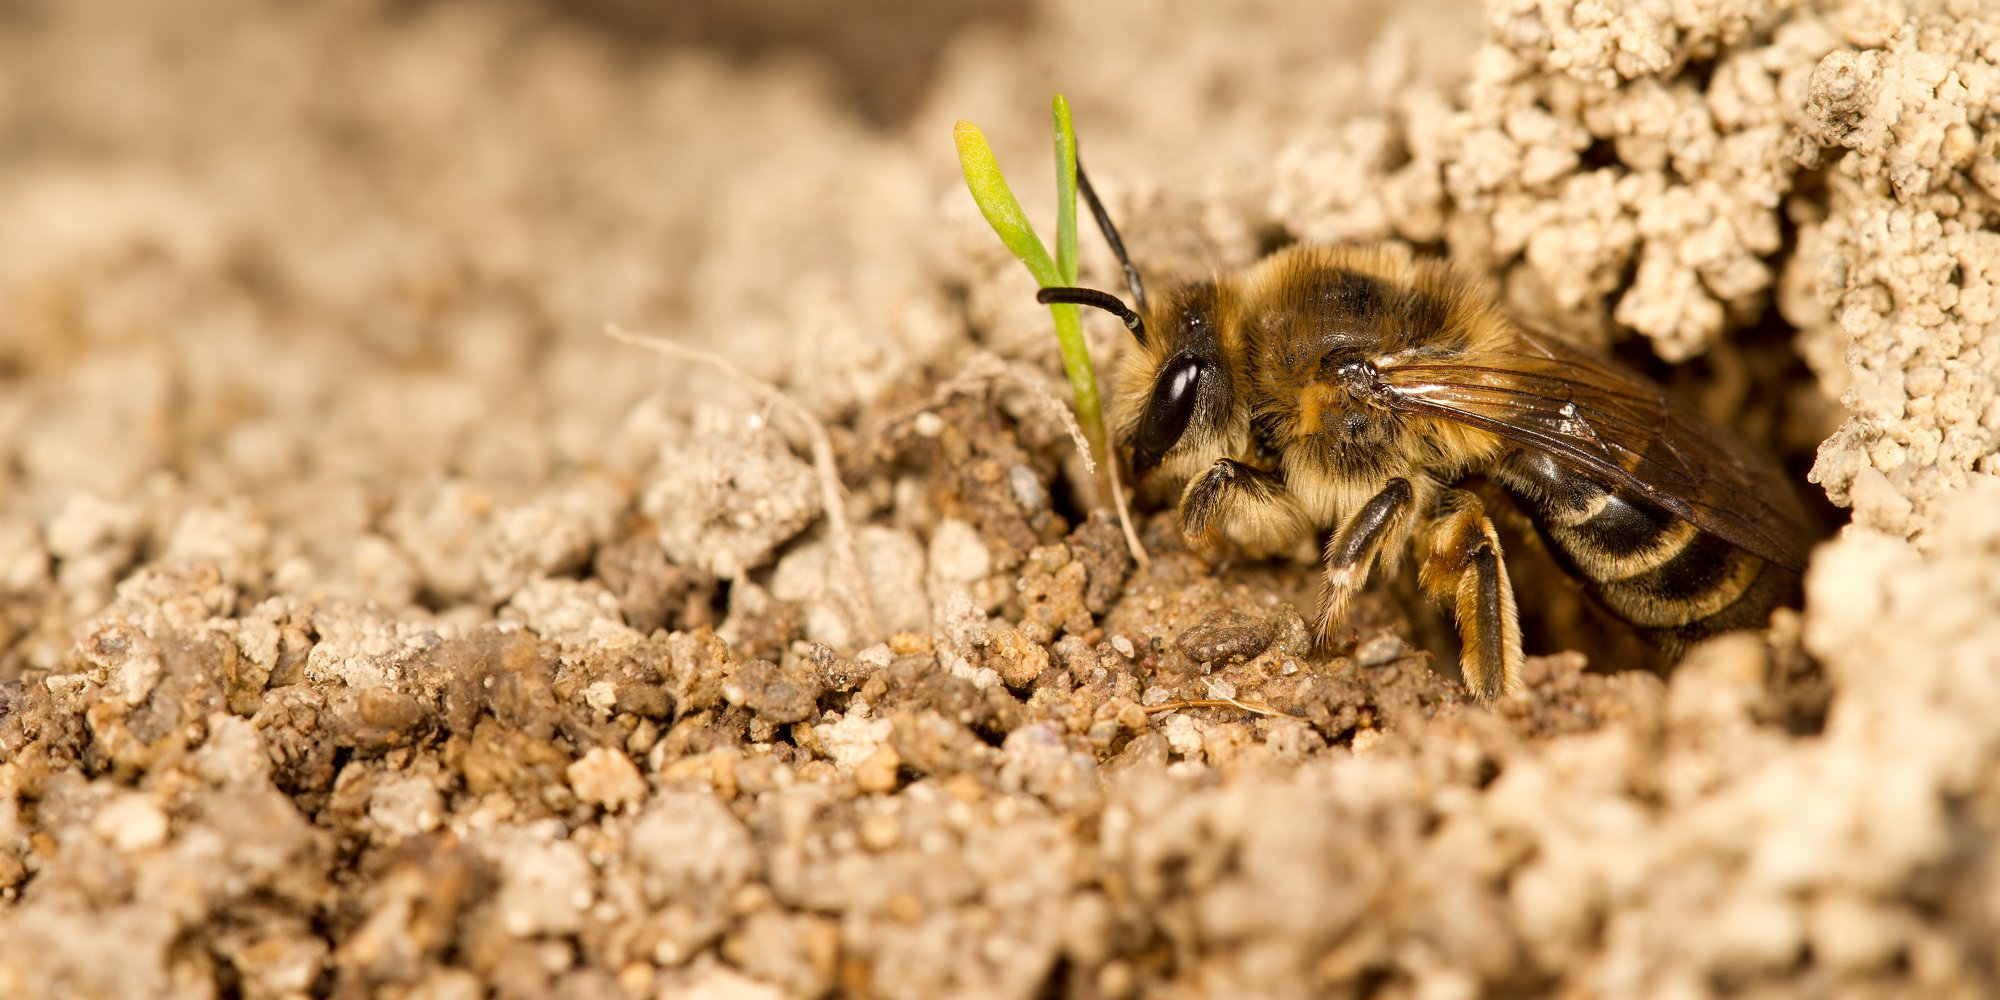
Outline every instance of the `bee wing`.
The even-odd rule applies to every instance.
[[[1615,362],[1554,338],[1522,330],[1518,351],[1471,353],[1384,367],[1385,403],[1395,409],[1460,422],[1543,452],[1575,470],[1632,491],[1704,530],[1786,569],[1802,570],[1809,545],[1803,512],[1789,483],[1766,464],[1747,460],[1734,449],[1731,438],[1692,409],[1669,398],[1663,389]]]

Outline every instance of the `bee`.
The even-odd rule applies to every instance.
[[[1324,590],[1318,622],[1323,639],[1345,622],[1352,600],[1375,572],[1393,572],[1405,550],[1415,553],[1422,593],[1454,619],[1461,640],[1460,675],[1468,695],[1483,702],[1519,687],[1523,655],[1518,611],[1499,536],[1471,480],[1495,482],[1527,515],[1557,561],[1601,607],[1672,656],[1712,634],[1763,626],[1772,607],[1796,600],[1809,539],[1800,502],[1783,476],[1657,384],[1604,356],[1515,322],[1500,309],[1489,287],[1436,259],[1403,259],[1369,247],[1294,244],[1239,272],[1177,284],[1152,300],[1088,179],[1079,173],[1079,189],[1124,270],[1132,305],[1103,290],[1045,287],[1037,299],[1102,308],[1122,320],[1137,342],[1124,353],[1114,394],[1114,439],[1135,480],[1180,484],[1177,525],[1196,552],[1272,555],[1324,537]]]

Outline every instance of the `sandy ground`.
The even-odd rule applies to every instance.
[[[2000,16],[1978,3],[1391,3],[929,5],[880,0],[804,15],[777,0],[740,4],[378,2],[140,4],[11,0],[0,19],[0,997],[1479,997],[1987,997],[2000,992]],[[1070,95],[1089,163],[1140,262],[1156,276],[1240,265],[1291,239],[1397,242],[1489,274],[1524,320],[1620,351],[1789,464],[1826,515],[1802,610],[1703,647],[1663,677],[1587,616],[1552,569],[1516,564],[1531,625],[1527,691],[1472,707],[1436,669],[1451,641],[1405,580],[1370,590],[1341,643],[1313,648],[1311,566],[1203,564],[1155,507],[1141,521],[1154,561],[1135,568],[1112,521],[1087,515],[1079,463],[1047,401],[1063,392],[1045,310],[964,197],[948,136],[956,117],[984,125],[1036,219],[1048,219],[1046,99]],[[856,582],[815,475],[807,420],[714,372],[604,338],[607,321],[722,354],[826,426],[865,587]],[[1086,236],[1085,280],[1116,287],[1108,253]],[[1092,320],[1101,370],[1123,331]]]

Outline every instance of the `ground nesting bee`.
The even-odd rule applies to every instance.
[[[1500,311],[1490,289],[1438,260],[1406,260],[1369,248],[1294,245],[1238,273],[1179,284],[1151,301],[1095,191],[1080,173],[1078,187],[1125,271],[1133,308],[1103,290],[1046,287],[1038,299],[1097,307],[1119,316],[1138,341],[1121,362],[1113,409],[1119,457],[1135,477],[1179,482],[1178,525],[1196,552],[1270,555],[1325,535],[1321,636],[1342,626],[1353,598],[1376,570],[1393,571],[1405,549],[1415,549],[1422,592],[1457,621],[1462,681],[1471,697],[1486,701],[1518,686],[1522,649],[1515,596],[1493,521],[1467,482],[1481,478],[1501,486],[1528,515],[1552,554],[1598,604],[1670,654],[1720,632],[1762,626],[1771,608],[1795,599],[1809,541],[1797,497],[1782,475],[1651,380],[1591,351],[1519,325]]]

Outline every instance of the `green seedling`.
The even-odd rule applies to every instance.
[[[1059,94],[1053,100],[1057,185],[1057,251],[1053,259],[1036,233],[1003,176],[992,151],[978,127],[967,121],[956,122],[954,137],[964,177],[975,202],[1000,239],[1029,270],[1041,287],[1074,287],[1078,278],[1076,212],[1077,172],[1076,142],[1068,102]],[[1078,309],[1074,304],[1050,304],[1065,371],[1074,395],[1076,413],[1094,458],[1108,462],[1103,419],[1094,371],[1082,333]]]

